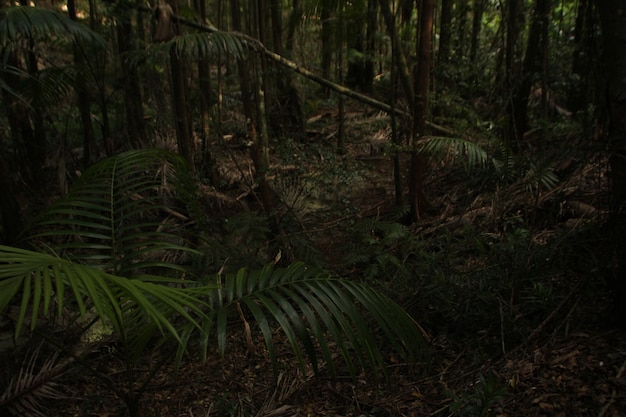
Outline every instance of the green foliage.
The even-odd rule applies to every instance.
[[[449,408],[453,416],[480,417],[486,417],[500,415],[493,408],[511,395],[505,388],[500,385],[495,375],[491,373],[486,377],[481,373],[479,376],[479,381],[475,384],[473,393],[464,393],[459,397],[455,397],[453,403]]]
[[[82,41],[93,43],[103,46],[105,42],[99,35],[80,23],[74,22],[66,16],[54,10],[35,7],[14,6],[10,7],[3,7],[0,12],[0,48],[11,48],[24,40],[48,41],[57,37],[63,38],[68,37],[75,42]]]
[[[487,153],[482,147],[475,143],[466,139],[445,137],[440,137],[430,136],[420,142],[420,149],[434,158],[441,159],[446,159],[453,162],[458,161],[462,162],[466,165],[467,169],[471,169],[485,166],[488,160]]]
[[[389,348],[397,352],[404,359],[410,362],[425,359],[426,349],[425,342],[418,326],[399,306],[380,293],[359,283],[337,277],[300,263],[295,263],[286,268],[275,268],[271,263],[259,270],[241,269],[237,272],[216,277],[218,289],[208,294],[208,302],[214,310],[215,330],[218,348],[223,354],[226,350],[228,317],[242,307],[246,315],[252,317],[260,329],[275,370],[277,370],[277,361],[273,335],[275,322],[287,338],[303,371],[307,360],[317,372],[319,355],[328,366],[332,376],[336,376],[336,358],[326,339],[330,338],[335,343],[352,377],[356,377],[360,369],[370,370],[377,381],[379,371],[386,377],[384,353],[379,350],[377,336],[384,336]],[[372,333],[371,328],[379,328],[381,334]],[[211,344],[203,341],[205,347]]]
[[[347,267],[357,267],[362,270],[362,276],[368,280],[380,280],[387,282],[398,280],[405,283],[410,275],[410,270],[405,263],[405,258],[415,243],[412,239],[409,229],[405,226],[399,223],[375,219],[366,219],[351,226],[349,242],[344,250],[345,254],[343,262]]]
[[[190,269],[165,255],[180,252],[193,256],[199,253],[178,239],[185,229],[169,230],[168,216],[188,219],[173,202],[191,200],[194,190],[188,182],[186,164],[176,155],[159,149],[129,152],[106,159],[86,171],[69,194],[40,215],[29,227],[26,241],[35,244],[51,254],[0,245],[0,312],[4,313],[12,306],[17,306],[16,333],[20,334],[24,328],[39,332],[39,317],[50,314],[60,317],[68,311],[77,311],[84,320],[99,320],[110,327],[119,344],[116,351],[126,367],[124,384],[118,385],[81,359],[80,363],[96,375],[124,401],[133,416],[138,414],[139,399],[148,382],[138,383],[137,365],[148,350],[159,348],[168,340],[175,340],[179,348],[174,360],[181,361],[194,334],[198,336],[205,355],[211,345],[225,354],[229,317],[239,312],[257,324],[276,370],[275,330],[279,328],[289,342],[302,368],[308,361],[317,372],[320,358],[328,365],[332,375],[337,375],[335,348],[354,379],[363,368],[378,380],[378,372],[386,377],[385,352],[379,346],[383,336],[388,346],[409,362],[425,358],[426,345],[419,327],[400,307],[380,293],[364,285],[297,263],[285,268],[276,268],[271,264],[259,269],[244,268],[235,273],[219,274],[205,279],[204,285],[196,281]],[[66,353],[73,351],[72,346],[59,346]],[[181,277],[165,278],[173,273]]]
[[[252,40],[240,34],[217,31],[209,33],[187,33],[179,35],[168,41],[159,43],[155,43],[148,45],[145,49],[137,50],[129,54],[127,58],[132,65],[136,66],[147,60],[159,62],[165,61],[171,52],[175,53],[178,57],[192,60],[211,59],[216,59],[220,56],[226,55],[238,59],[245,59],[250,51],[257,47]]]
[[[54,251],[77,262],[88,264],[111,273],[129,277],[137,276],[159,267],[161,274],[165,268],[181,272],[185,270],[177,260],[197,254],[190,246],[190,235],[182,229],[181,222],[189,220],[188,208],[193,205],[194,192],[186,163],[180,156],[163,150],[153,149],[126,152],[107,159],[91,167],[78,180],[68,195],[48,208],[33,221],[24,234],[29,241],[37,246],[52,245]]]

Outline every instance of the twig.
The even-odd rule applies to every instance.
[[[602,417],[607,413],[611,406],[615,403],[616,399],[617,391],[618,390],[614,389],[612,391],[611,397],[607,403],[605,405],[600,411],[598,415],[598,417]],[[620,368],[615,378],[617,380],[621,379],[623,375],[626,370],[626,361],[625,361]]]
[[[548,323],[552,321],[559,312],[567,303],[580,287],[580,282],[578,282],[570,291],[568,294],[550,314],[544,320],[540,325],[536,327],[534,331],[518,346],[518,349],[526,346],[540,335],[548,324]]]
[[[251,354],[255,354],[256,352],[255,347],[252,340],[251,331],[250,325],[246,319],[242,309],[239,302],[235,303],[239,314],[244,324],[245,330],[245,336],[248,347],[248,349]]]

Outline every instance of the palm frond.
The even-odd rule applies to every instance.
[[[96,33],[84,25],[73,21],[66,16],[58,12],[53,10],[35,7],[21,6],[13,6],[11,7],[3,7],[0,13],[0,46],[4,48],[14,43],[24,39],[30,39],[38,41],[45,41],[55,37],[59,37],[64,38],[69,36],[73,41],[84,41],[101,45],[105,45],[105,41]]]
[[[127,331],[127,319],[124,315],[129,311],[141,311],[148,320],[144,321],[154,324],[161,333],[169,334],[180,341],[178,332],[171,321],[172,316],[178,315],[194,325],[199,326],[191,314],[203,316],[196,296],[198,289],[182,288],[186,281],[146,275],[136,279],[128,279],[51,255],[0,245],[0,312],[4,312],[9,305],[19,303],[19,312],[16,321],[16,334],[20,334],[23,327],[27,326],[34,330],[37,324],[37,318],[49,313],[54,298],[57,309],[57,313],[60,317],[65,306],[75,306],[84,318],[91,309],[113,326],[114,330],[122,334]]]
[[[551,168],[546,168],[535,163],[531,163],[530,166],[526,172],[524,179],[525,184],[530,192],[542,190],[549,190],[555,187],[559,180],[558,177]]]
[[[517,162],[514,154],[508,145],[503,141],[498,143],[492,160],[492,164],[496,171],[501,177],[506,182],[512,181],[516,176],[516,170]]]
[[[264,339],[266,348],[275,370],[277,363],[274,341],[274,329],[279,328],[288,340],[301,367],[304,368],[307,360],[316,372],[319,368],[320,357],[328,366],[331,375],[336,375],[336,357],[340,357],[354,378],[361,367],[373,372],[374,377],[381,370],[386,377],[384,354],[381,350],[377,334],[371,328],[379,328],[388,346],[408,361],[412,361],[426,352],[426,343],[418,325],[396,304],[380,293],[359,283],[335,277],[296,262],[287,268],[276,268],[271,264],[254,271],[243,269],[220,278],[220,288],[211,292],[210,298],[215,310],[215,328],[218,347],[221,352],[225,352],[226,346],[229,310],[239,306],[253,317]],[[329,340],[335,343],[336,348],[332,348]]]
[[[459,138],[429,136],[419,143],[422,151],[437,158],[446,158],[454,162],[459,161],[465,163],[470,169],[484,166],[487,161],[487,153],[482,147],[475,143],[465,139]]]
[[[0,397],[0,410],[7,409],[14,415],[25,415],[42,417],[46,415],[43,411],[42,401],[50,399],[68,399],[60,390],[56,379],[64,373],[67,368],[68,361],[58,362],[58,354],[54,354],[42,362],[40,358],[40,348],[36,348],[24,361],[19,373],[11,379]]]
[[[3,76],[0,76],[0,90],[4,91],[12,95],[12,96],[28,106],[29,104],[28,100],[24,97],[22,93],[17,91],[6,83]],[[19,77],[29,77],[29,74],[19,68],[10,65],[4,64],[0,64],[0,75],[7,75]]]
[[[28,75],[24,80],[21,90],[25,97],[29,97],[29,102],[41,107],[52,107],[57,104],[60,100],[69,95],[73,90],[73,84],[75,77],[75,71],[71,68],[53,67],[43,69],[32,75]]]
[[[211,59],[215,59],[220,55],[228,55],[237,59],[245,59],[250,49],[254,49],[254,44],[250,42],[242,34],[227,32],[216,31],[209,33],[188,33],[176,36],[172,39],[166,42],[156,43],[150,45],[144,49],[131,52],[126,57],[130,65],[136,66],[145,61],[165,62],[165,61],[172,51],[179,57],[192,60]]]
[[[118,275],[129,277],[141,275],[158,268],[174,271],[184,271],[177,259],[166,258],[174,253],[182,257],[197,254],[186,241],[181,223],[189,221],[183,201],[191,199],[189,171],[185,162],[179,155],[163,150],[152,149],[127,152],[104,160],[87,170],[74,186],[69,194],[44,211],[30,224],[25,233],[29,240],[37,245],[42,241],[54,247],[56,252],[75,260]]]

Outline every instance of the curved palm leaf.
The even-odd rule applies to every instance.
[[[38,41],[43,41],[48,40],[54,37],[66,37],[69,35],[73,41],[84,41],[91,42],[104,46],[105,42],[99,35],[87,27],[79,23],[73,21],[66,16],[58,12],[53,10],[35,7],[17,6],[3,7],[0,13],[0,46],[5,47],[24,39],[30,39]]]
[[[193,191],[187,165],[179,155],[163,150],[151,149],[126,152],[102,161],[85,172],[68,195],[46,210],[33,221],[25,233],[29,240],[39,246],[49,245],[62,255],[72,259],[121,276],[130,277],[144,274],[159,268],[174,271],[186,271],[177,259],[196,253],[187,242],[181,224],[190,220],[185,214],[186,208],[179,200],[189,200]],[[172,254],[179,255],[172,260]]]
[[[180,57],[193,60],[208,59],[213,59],[222,54],[231,56],[237,59],[244,59],[247,55],[249,50],[255,48],[255,45],[243,35],[236,33],[216,31],[209,33],[188,33],[176,36],[169,41],[151,44],[147,48],[129,53],[127,59],[131,65],[136,66],[140,63],[149,60],[166,60],[172,50]]]
[[[35,417],[44,417],[42,401],[50,399],[67,399],[67,396],[62,394],[58,388],[58,383],[54,381],[63,374],[68,365],[68,361],[58,362],[58,352],[53,354],[44,361],[40,361],[40,349],[38,348],[25,359],[20,372],[9,381],[4,391],[0,396],[0,410],[7,409],[13,415],[27,415]]]
[[[20,77],[29,77],[29,74],[19,68],[10,65],[4,64],[0,64],[0,90],[5,91],[28,106],[29,104],[25,97],[20,93],[16,91],[4,81],[4,77],[1,75],[6,75]]]
[[[120,335],[128,331],[125,313],[129,311],[139,311],[163,333],[168,333],[180,341],[178,332],[171,321],[171,317],[176,314],[196,324],[191,314],[203,315],[196,297],[197,289],[187,289],[182,287],[184,281],[153,276],[143,276],[136,279],[128,279],[51,255],[10,247],[0,246],[0,312],[4,312],[9,305],[19,301],[19,312],[16,321],[16,334],[25,326],[35,329],[38,317],[49,313],[53,300],[57,306],[57,315],[61,315],[64,307],[69,304],[76,305],[82,316],[86,317],[88,309],[93,308],[97,314],[106,319]]]
[[[450,158],[454,161],[461,161],[466,163],[470,169],[477,167],[484,166],[488,160],[486,151],[480,146],[475,143],[465,139],[444,137],[428,137],[420,142],[421,150],[436,157],[444,158],[445,157]]]
[[[341,357],[353,377],[357,376],[358,365],[375,372],[381,368],[386,377],[383,355],[379,346],[378,333],[372,332],[372,327],[379,329],[388,346],[410,362],[422,357],[426,351],[426,342],[419,326],[396,304],[380,293],[359,283],[335,277],[297,262],[286,268],[275,268],[270,264],[260,270],[252,271],[246,269],[218,278],[219,288],[209,293],[209,303],[215,310],[214,322],[218,347],[221,352],[225,351],[229,312],[234,308],[240,307],[253,317],[258,326],[275,369],[276,365],[276,354],[274,344],[274,328],[278,327],[287,338],[302,368],[307,358],[316,372],[319,368],[318,357],[322,358],[329,368],[331,375],[336,373],[336,357]],[[327,340],[332,340],[337,347],[332,349]]]

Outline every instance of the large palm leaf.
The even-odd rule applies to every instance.
[[[37,7],[17,6],[3,7],[0,12],[0,47],[4,48],[25,39],[37,41],[45,41],[55,38],[69,38],[74,41],[84,41],[104,45],[105,41],[96,33],[84,25],[73,21],[68,17],[56,11]]]
[[[465,163],[469,169],[485,166],[488,160],[487,153],[481,146],[471,141],[464,139],[447,137],[429,136],[420,141],[420,149],[435,158],[443,159],[447,159],[452,162],[459,161]]]
[[[189,234],[184,232],[182,224],[189,221],[186,202],[190,202],[193,187],[186,162],[176,154],[162,150],[152,149],[126,152],[100,162],[85,172],[66,197],[60,200],[35,219],[25,233],[30,242],[53,247],[55,251],[74,260],[121,276],[130,277],[158,270],[186,271],[179,261],[195,252],[188,243]]]
[[[291,346],[301,367],[308,361],[312,366],[314,371],[318,370],[320,357],[327,366],[331,375],[335,375],[337,358],[341,358],[354,378],[360,369],[370,370],[376,379],[378,370],[385,374],[385,356],[380,347],[383,338],[390,354],[392,350],[408,361],[425,358],[426,350],[425,339],[420,327],[396,304],[382,294],[360,283],[337,277],[296,262],[287,268],[275,268],[272,263],[259,270],[242,269],[235,273],[216,278],[218,288],[209,292],[208,303],[213,306],[217,346],[222,353],[226,350],[228,319],[233,310],[242,312],[244,320],[255,321],[262,335],[270,358],[276,370],[276,353],[274,343],[275,329],[280,329]],[[332,339],[334,348],[327,341]]]
[[[134,51],[128,54],[127,59],[131,65],[136,65],[148,60],[164,60],[168,58],[173,51],[178,57],[191,60],[214,59],[221,55],[227,55],[237,59],[244,59],[250,50],[258,46],[253,39],[248,38],[243,35],[238,33],[224,32],[215,30],[209,33],[204,32],[200,33],[186,33],[174,37],[169,41],[151,44],[147,48]]]
[[[193,314],[202,314],[198,300],[194,295],[198,290],[183,287],[184,281],[146,275],[131,280],[51,255],[10,247],[0,246],[0,312],[5,312],[11,303],[19,305],[16,321],[16,334],[25,326],[35,329],[39,317],[51,313],[51,306],[56,305],[57,313],[60,317],[69,302],[78,309],[84,318],[90,309],[105,319],[121,335],[128,334],[128,320],[125,316],[128,312],[141,311],[146,321],[151,323],[164,333],[169,333],[178,339],[178,333],[171,320],[173,314],[178,314],[194,323]]]

